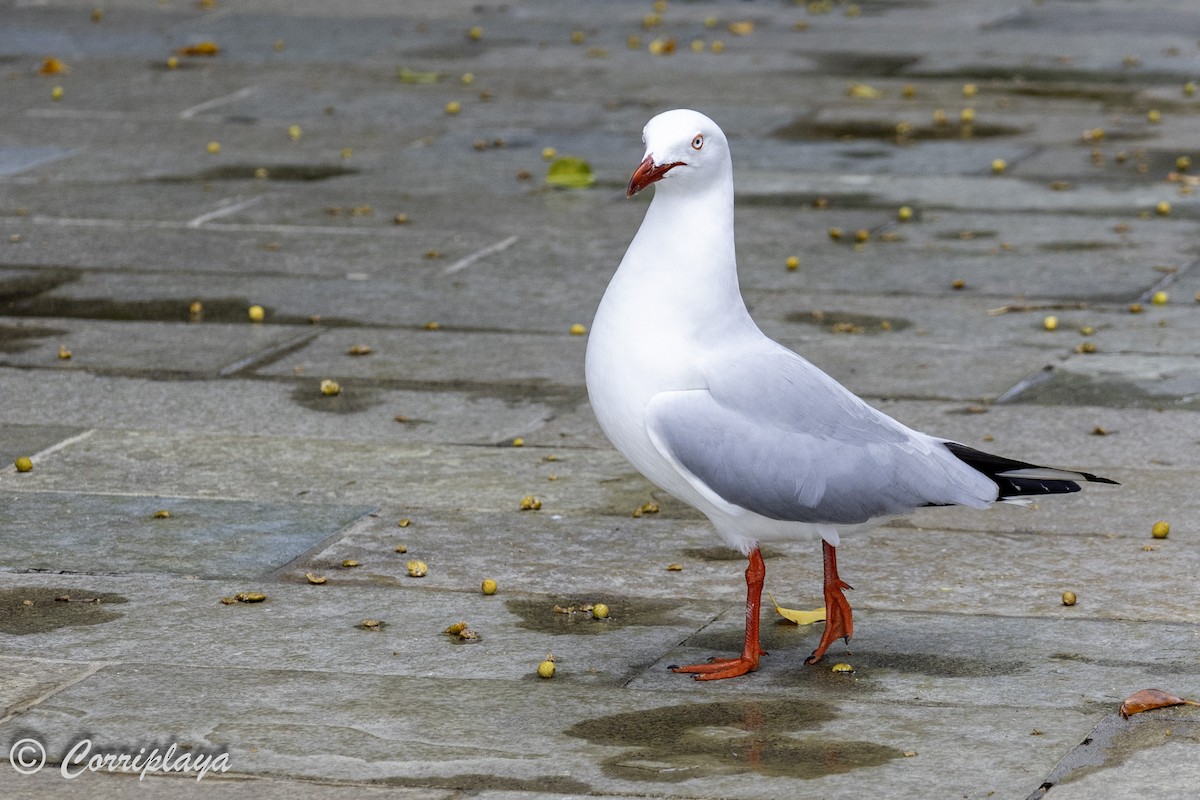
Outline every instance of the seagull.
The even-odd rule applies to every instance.
[[[745,639],[741,656],[670,668],[702,680],[730,678],[757,670],[762,654],[758,625],[765,571],[760,542],[818,539],[822,541],[826,622],[821,641],[805,663],[815,664],[838,638],[848,643],[853,633],[852,613],[835,560],[839,536],[927,506],[965,506],[983,510],[998,501],[1030,503],[1029,497],[1080,491],[1079,482],[1116,483],[1089,473],[1045,467],[984,452],[907,427],[869,405],[805,359],[766,336],[753,321],[740,292],[735,258],[733,173],[728,141],[718,125],[700,112],[680,108],[656,115],[644,128],[645,155],[628,184],[627,197],[656,184],[653,199],[596,312],[586,351],[586,385],[597,421],[614,446],[653,484],[705,514],[724,543],[748,557]]]

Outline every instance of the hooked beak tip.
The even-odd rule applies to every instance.
[[[655,165],[652,155],[647,155],[634,171],[627,188],[627,197],[632,197],[648,186],[660,180],[674,167],[682,165],[683,162],[675,162]]]

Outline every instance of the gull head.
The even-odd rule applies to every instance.
[[[662,113],[652,118],[643,129],[643,141],[646,146],[644,158],[632,175],[627,190],[627,196],[631,197],[654,182],[667,181],[679,187],[690,186],[697,188],[731,173],[728,143],[721,129],[707,116],[689,109],[677,109]]]

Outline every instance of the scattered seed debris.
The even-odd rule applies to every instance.
[[[1076,605],[1077,597],[1075,593],[1070,590],[1063,592],[1061,599],[1062,605],[1067,606],[1072,606]]]
[[[358,560],[350,558],[346,558],[341,562],[341,566],[348,569],[351,568],[355,568],[361,566],[360,562]]]
[[[407,562],[406,567],[409,576],[419,578],[426,576],[428,571],[428,565],[423,561],[418,559],[414,559]]]
[[[527,495],[522,498],[520,502],[520,510],[524,511],[531,510],[540,510],[542,507],[542,501],[531,495]]]
[[[327,583],[327,577],[311,572],[305,572],[304,576],[308,583],[314,585],[323,585]]]

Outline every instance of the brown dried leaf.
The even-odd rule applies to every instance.
[[[41,75],[52,75],[66,73],[70,71],[69,67],[62,61],[56,57],[47,57],[37,72]]]
[[[214,41],[204,41],[182,47],[177,50],[177,55],[190,56],[202,56],[209,57],[214,56],[219,53],[220,48]]]
[[[1189,700],[1175,696],[1160,689],[1151,688],[1138,691],[1126,698],[1120,706],[1119,712],[1123,719],[1128,719],[1131,715],[1154,709],[1186,704],[1200,706],[1200,702]]]

